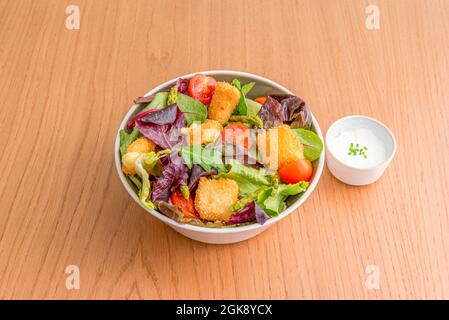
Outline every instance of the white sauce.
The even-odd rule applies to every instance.
[[[386,160],[386,147],[383,141],[376,136],[370,129],[364,128],[354,128],[350,129],[345,129],[335,133],[329,142],[329,149],[336,158],[347,165],[357,168],[370,168],[382,163]],[[360,149],[367,148],[364,152],[366,156],[360,155],[358,151],[356,155],[350,155],[350,144],[353,143],[354,149]]]

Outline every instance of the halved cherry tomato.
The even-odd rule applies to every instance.
[[[279,169],[278,172],[280,178],[284,183],[291,184],[297,183],[301,181],[309,181],[312,175],[313,171],[312,163],[309,160],[299,159],[288,163]]]
[[[175,190],[171,195],[171,199],[172,203],[180,209],[184,215],[184,218],[199,218],[199,216],[196,211],[194,207],[194,202],[193,197],[194,196],[190,195],[189,199],[185,199],[180,190]]]
[[[241,145],[245,148],[248,149],[250,145],[249,132],[249,128],[243,124],[241,123],[234,123],[229,125],[224,128],[221,134],[221,139],[235,145]]]
[[[259,97],[255,99],[255,101],[261,104],[264,104],[267,99],[267,97]]]
[[[201,102],[206,105],[209,105],[211,101],[215,88],[216,84],[216,80],[212,77],[201,74],[196,74],[189,80],[188,90],[191,97]]]

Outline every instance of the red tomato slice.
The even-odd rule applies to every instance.
[[[206,105],[209,105],[211,101],[215,88],[216,84],[216,80],[212,77],[201,74],[196,74],[189,80],[188,90],[191,97],[201,102]]]
[[[225,127],[221,134],[221,139],[228,142],[232,144],[239,145],[241,144],[244,148],[248,149],[250,145],[249,132],[249,128],[243,124],[241,123],[234,123]]]
[[[284,183],[291,184],[297,183],[301,181],[308,181],[311,179],[313,171],[312,163],[309,160],[300,159],[290,162],[285,165],[278,170],[279,177]]]
[[[180,209],[184,215],[185,218],[199,218],[199,217],[194,207],[194,202],[193,197],[194,196],[190,195],[189,199],[185,199],[180,190],[175,190],[171,195],[171,199],[172,203]]]

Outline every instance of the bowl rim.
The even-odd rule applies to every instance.
[[[218,228],[199,226],[188,224],[182,224],[154,210],[151,210],[142,205],[134,191],[133,191],[121,169],[121,162],[119,154],[120,138],[120,130],[126,126],[128,118],[135,112],[139,105],[134,103],[122,119],[116,134],[114,148],[114,156],[116,169],[123,186],[134,201],[142,208],[156,218],[174,228],[178,228],[194,232],[214,234],[229,234],[255,230],[267,227],[281,220],[301,206],[314,190],[320,179],[323,171],[325,159],[325,147],[318,160],[314,175],[308,189],[291,205],[277,216],[269,219],[263,225],[256,223],[236,227]],[[293,94],[291,91],[278,83],[264,77],[251,73],[232,70],[209,70],[205,71],[195,72],[178,76],[159,85],[147,92],[144,96],[149,96],[174,83],[180,78],[190,78],[194,75],[199,73],[204,75],[221,76],[247,77],[257,82],[261,82],[267,84],[273,88],[287,94]],[[312,121],[315,132],[324,143],[322,132],[316,119],[312,112]]]
[[[338,163],[344,167],[358,172],[371,172],[385,166],[388,166],[394,157],[396,153],[397,147],[397,142],[395,137],[393,133],[385,124],[378,120],[374,118],[368,116],[362,115],[349,115],[338,119],[332,123],[329,127],[326,132],[325,139],[326,150],[333,159]],[[352,119],[364,119],[372,122],[377,124],[389,135],[392,140],[393,144],[393,149],[390,155],[382,162],[370,167],[364,168],[360,168],[349,165],[345,163],[338,159],[329,147],[328,142],[329,138],[328,137],[331,132],[338,123],[350,120]]]

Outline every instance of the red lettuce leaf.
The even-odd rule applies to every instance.
[[[259,224],[263,225],[269,217],[264,211],[263,209],[258,206],[255,202],[251,202],[244,207],[233,215],[231,217],[228,222],[229,225],[255,221],[256,220]]]
[[[264,129],[267,129],[277,127],[282,124],[286,119],[286,115],[285,108],[275,99],[270,96],[268,96],[265,102],[262,106],[258,114],[259,117],[262,121],[264,125]]]
[[[185,126],[185,119],[183,113],[178,109],[176,105],[174,105],[147,115],[147,118],[145,123],[142,118],[136,121],[136,125],[141,133],[146,137],[164,149],[171,149],[176,145],[182,142],[183,137],[180,130]],[[162,113],[154,117],[150,117],[156,113]],[[173,120],[173,114],[175,115]]]
[[[129,129],[130,129],[134,128],[136,121],[144,117],[150,113],[156,111],[156,109],[152,109],[148,110],[136,115],[135,117],[128,122],[127,127]]]
[[[306,104],[305,101],[298,97],[293,95],[272,95],[271,97],[278,101],[282,106],[284,108],[286,117],[285,121],[293,128],[302,128],[310,130],[312,123],[312,116],[310,110]]]
[[[134,100],[134,103],[137,104],[149,103],[153,100],[154,96],[154,94],[147,96],[139,97]]]
[[[151,198],[153,202],[162,201],[168,202],[171,192],[172,192],[181,185],[186,185],[189,177],[188,173],[189,171],[185,165],[182,159],[179,155],[177,151],[173,151],[171,154],[161,159],[162,165],[162,172],[161,176],[157,179],[152,193]]]
[[[177,115],[177,111],[178,109],[176,105],[172,105],[161,110],[154,112],[149,113],[139,119],[141,122],[146,123],[161,125],[170,124],[174,122],[175,122]]]
[[[178,92],[179,92],[186,95],[189,95],[188,89],[189,81],[188,79],[184,79],[180,78],[177,80]]]
[[[194,190],[198,183],[201,177],[214,175],[218,174],[218,173],[217,169],[213,168],[209,171],[210,172],[204,170],[200,165],[196,164],[195,163],[192,167],[189,180],[189,190],[192,192]]]

